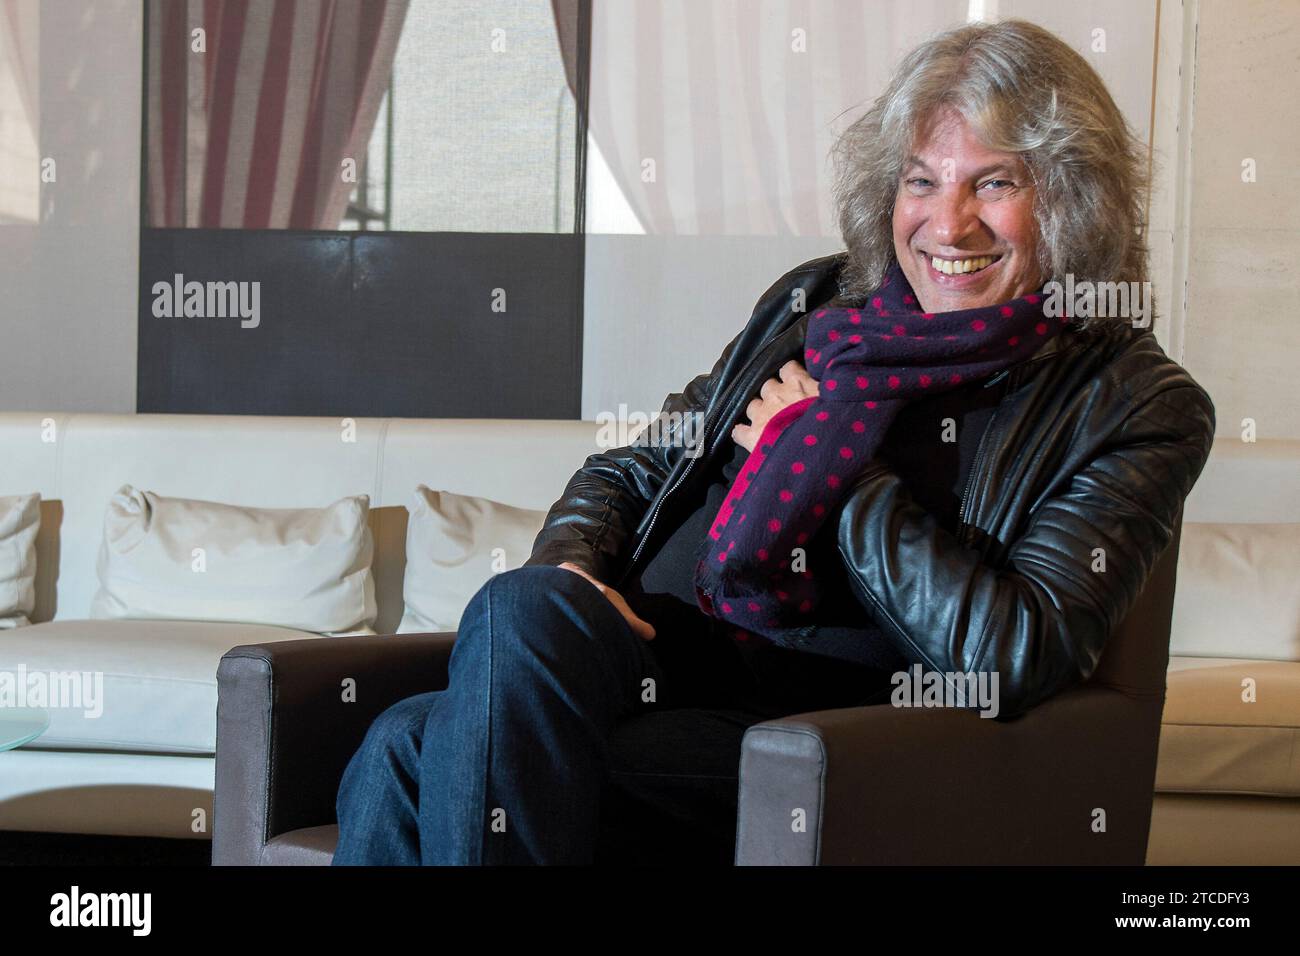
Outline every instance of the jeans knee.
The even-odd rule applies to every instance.
[[[526,566],[498,573],[483,586],[471,605],[479,613],[488,613],[496,652],[534,654],[540,651],[562,655],[566,650],[576,650],[592,641],[594,633],[618,626],[618,613],[600,591],[580,574],[554,566]],[[471,628],[470,633],[486,632],[488,628]]]
[[[371,724],[357,752],[357,758],[364,762],[386,766],[390,764],[395,753],[405,747],[409,747],[421,738],[435,691],[409,697],[394,703],[379,714]]]

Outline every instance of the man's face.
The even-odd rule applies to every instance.
[[[948,111],[933,125],[931,135],[904,169],[893,209],[893,235],[896,256],[924,311],[938,313],[993,305],[1034,292],[1044,281],[1037,262],[1038,232],[1033,210],[1035,192],[1025,167],[1016,154],[991,151],[978,140],[959,114]]]

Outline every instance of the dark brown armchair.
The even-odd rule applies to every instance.
[[[736,864],[1144,864],[1163,706],[1181,515],[1172,541],[1156,565],[1137,603],[1112,638],[1095,673],[1085,682],[1010,720],[983,719],[973,710],[860,707],[801,714],[754,725],[745,736],[740,764]],[[233,648],[220,663],[213,849],[213,864],[328,865],[337,839],[335,797],[343,771],[377,714],[404,697],[445,687],[454,633],[294,641]],[[344,679],[354,678],[360,693],[354,704],[340,701]]]

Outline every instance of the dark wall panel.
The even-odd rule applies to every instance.
[[[141,239],[138,411],[234,414],[438,417],[576,418],[581,414],[582,237],[568,234],[346,233],[283,231],[143,229]],[[257,327],[243,328],[239,316],[155,316],[155,282],[171,283],[178,272],[186,282],[259,283],[260,311]],[[495,289],[504,290],[505,312],[493,311]]]

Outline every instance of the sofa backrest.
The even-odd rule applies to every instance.
[[[545,510],[560,496],[568,479],[597,447],[598,423],[566,420],[431,419],[355,419],[351,437],[341,419],[309,417],[0,413],[0,494],[41,493],[42,523],[37,544],[37,604],[32,622],[86,617],[98,583],[96,568],[105,511],[112,494],[125,483],[166,496],[211,500],[256,507],[320,507],[348,495],[369,494],[375,546],[374,568],[379,615],[374,628],[384,634],[394,630],[401,619],[407,509],[417,485],[490,498],[518,507]]]
[[[591,421],[459,419],[355,419],[355,440],[346,442],[342,419],[309,417],[0,413],[0,495],[41,492],[42,526],[38,541],[37,605],[32,621],[86,617],[97,585],[96,566],[105,509],[112,494],[126,482],[168,496],[206,499],[258,507],[316,507],[353,494],[370,494],[380,632],[394,631],[401,617],[407,510],[416,485],[489,498],[520,507],[544,510],[558,498],[570,476],[596,448],[600,425]],[[1188,561],[1197,523],[1300,523],[1300,441],[1266,440],[1246,444],[1235,437],[1219,439],[1185,506],[1176,593],[1190,594],[1214,574],[1213,560]],[[1175,598],[1173,653],[1300,659],[1298,635],[1279,632],[1274,650],[1240,655],[1239,628],[1221,627],[1222,643],[1180,651]]]

